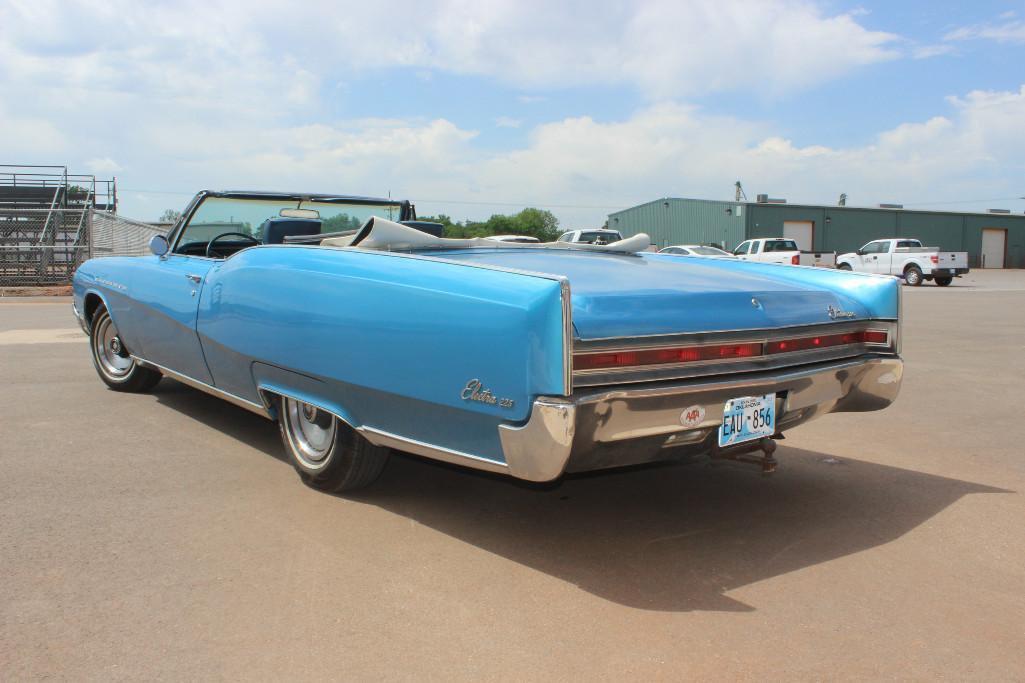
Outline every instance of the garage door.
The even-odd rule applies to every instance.
[[[797,244],[799,249],[807,251],[812,250],[813,238],[813,222],[809,221],[785,221],[783,228],[783,237],[794,240]]]
[[[1006,233],[1006,229],[990,229],[984,228],[982,231],[982,268],[1003,268],[1004,264]]]

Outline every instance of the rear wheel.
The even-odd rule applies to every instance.
[[[945,287],[951,284],[953,279],[952,277],[936,277],[934,280],[937,286]]]
[[[389,456],[389,449],[373,445],[349,426],[330,413],[313,405],[282,396],[278,404],[278,419],[283,441],[294,467],[305,484],[321,491],[338,492],[355,490],[372,484],[381,474]]]
[[[923,278],[922,272],[917,265],[910,265],[905,270],[904,275],[906,284],[912,286],[919,286],[922,284]]]
[[[147,392],[159,382],[162,376],[159,372],[139,365],[126,348],[107,310],[101,305],[93,315],[90,337],[91,354],[95,368],[101,380],[114,390],[128,392]]]

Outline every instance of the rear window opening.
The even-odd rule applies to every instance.
[[[765,240],[763,251],[766,252],[800,251],[795,241],[791,240]]]

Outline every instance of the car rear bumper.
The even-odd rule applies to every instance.
[[[885,408],[895,400],[901,387],[903,363],[899,356],[881,354],[735,377],[666,382],[638,387],[584,390],[570,397],[541,397],[534,401],[530,418],[521,426],[501,425],[499,430],[508,473],[523,480],[550,481],[567,472],[577,472],[642,463],[714,451],[726,401],[737,397],[777,394],[777,434],[825,413],[870,411]],[[684,412],[690,416],[686,426],[682,423]]]

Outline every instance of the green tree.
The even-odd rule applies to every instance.
[[[157,222],[162,223],[176,223],[181,217],[181,212],[173,209],[166,209],[161,215]]]
[[[550,211],[534,208],[527,208],[514,215],[494,214],[484,222],[467,220],[460,222],[454,221],[450,216],[443,214],[435,216],[422,216],[420,220],[436,222],[443,225],[443,236],[451,238],[470,238],[501,234],[513,234],[533,236],[544,242],[554,241],[559,237],[558,220]]]

